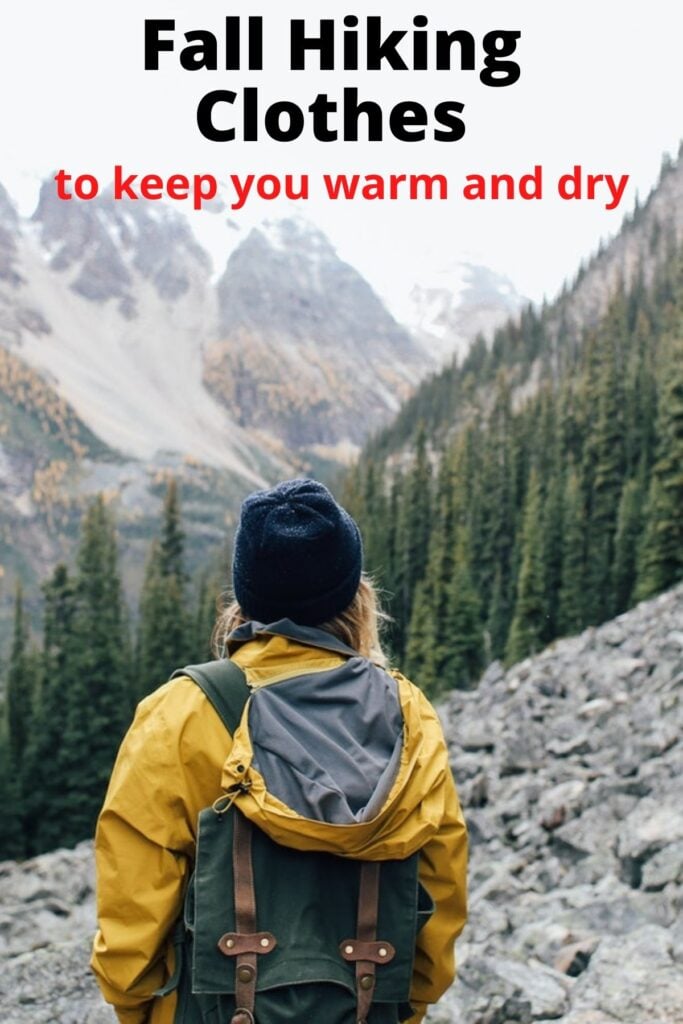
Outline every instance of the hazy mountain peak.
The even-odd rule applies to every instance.
[[[494,270],[471,261],[457,261],[421,277],[412,288],[402,311],[402,320],[420,342],[439,360],[449,359],[455,353],[459,358],[466,354],[474,338],[480,333],[489,338],[495,329],[509,316],[517,312],[527,301],[516,290],[510,279]]]
[[[365,279],[352,267],[340,259],[326,235],[301,217],[272,221],[253,229],[231,254],[224,273],[218,283],[219,332],[207,350],[205,379],[213,394],[239,413],[240,424],[264,426],[293,446],[323,446],[328,450],[344,442],[356,444],[397,409],[401,399],[409,393],[416,379],[432,366],[431,360],[394,319]]]
[[[208,257],[197,243],[185,219],[167,207],[134,200],[114,200],[111,189],[92,201],[59,200],[53,184],[50,180],[42,184],[38,206],[31,220],[38,226],[40,241],[54,271],[71,273],[71,289],[95,303],[118,298],[120,311],[129,319],[137,313],[134,283],[137,275],[152,283],[160,298],[173,301],[188,292],[194,275],[207,276],[210,266]]]
[[[305,249],[309,258],[315,255],[336,258],[336,251],[327,236],[316,226],[301,215],[292,215],[285,218],[264,221],[253,230],[263,236],[273,250],[289,254],[296,250]]]
[[[18,222],[18,214],[14,205],[7,191],[1,183],[0,185],[0,224],[15,227]]]

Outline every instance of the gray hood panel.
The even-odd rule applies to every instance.
[[[338,824],[359,822],[376,816],[390,791],[398,770],[402,746],[403,723],[395,680],[386,671],[356,655],[334,670],[306,674],[260,687],[252,695],[249,713],[249,730],[254,756],[253,762],[272,794],[302,817]]]

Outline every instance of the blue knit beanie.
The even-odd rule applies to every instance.
[[[280,483],[275,488],[254,492],[243,503],[233,552],[233,586],[236,599],[246,616],[266,624],[286,617],[301,625],[319,625],[334,617],[348,607],[356,593],[360,582],[362,565],[362,541],[357,525],[323,485],[310,479],[297,479]]]

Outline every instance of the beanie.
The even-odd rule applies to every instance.
[[[233,554],[233,590],[244,615],[266,624],[287,617],[301,625],[319,625],[334,617],[348,607],[356,593],[360,582],[362,565],[362,543],[359,530],[354,520],[336,501],[325,486],[311,479],[297,479],[283,482],[271,489],[254,492],[243,501]]]

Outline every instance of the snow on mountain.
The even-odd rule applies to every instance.
[[[496,327],[519,311],[526,302],[508,278],[488,268],[472,262],[455,262],[449,266],[424,275],[412,288],[403,305],[402,321],[440,364],[455,356],[460,360],[466,355],[473,340],[479,333],[490,339]]]

